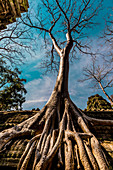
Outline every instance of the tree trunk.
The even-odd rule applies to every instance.
[[[110,102],[111,104],[112,105],[113,105],[113,101],[106,92],[103,87],[100,81],[99,84],[103,92],[106,96]]]
[[[92,119],[84,115],[74,104],[71,100],[69,96],[68,89],[68,84],[69,62],[69,54],[72,47],[73,43],[71,36],[68,32],[67,37],[67,43],[66,47],[62,50],[59,48],[54,38],[50,32],[51,38],[53,42],[54,46],[60,57],[60,62],[59,71],[56,82],[55,87],[48,101],[42,110],[32,117],[16,126],[10,129],[5,130],[0,133],[0,146],[1,152],[5,150],[6,146],[10,141],[19,136],[28,135],[34,134],[34,137],[29,141],[25,150],[21,158],[17,168],[19,170],[23,170],[27,169],[28,164],[31,158],[35,158],[32,166],[34,170],[66,169],[67,170],[79,169],[92,170],[92,169],[96,170],[100,169],[101,170],[108,170],[108,164],[106,163],[106,159],[103,153],[99,143],[95,136],[91,133],[88,127],[88,123],[92,121]],[[103,122],[107,124],[111,123],[113,126],[113,120],[109,121]],[[98,122],[103,123],[102,119],[101,121],[94,119],[93,123]]]

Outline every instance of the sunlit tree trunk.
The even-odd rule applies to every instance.
[[[106,96],[110,102],[111,104],[112,105],[113,105],[113,101],[106,92],[101,83],[100,81],[99,84],[103,92]]]

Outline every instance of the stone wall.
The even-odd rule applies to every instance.
[[[96,126],[91,126],[91,130],[99,140],[113,140],[113,126],[107,125],[108,126],[94,125]],[[84,112],[85,114],[89,116],[95,118],[108,120],[107,119],[113,120],[113,111],[103,111],[95,112],[97,111],[92,111],[90,112]]]
[[[21,16],[21,13],[28,11],[28,6],[29,8],[28,1],[29,0],[1,0],[0,3],[0,30],[4,29],[7,27],[5,26],[16,21],[16,18]]]
[[[98,139],[99,140],[102,147],[109,163],[109,170],[113,170],[113,126],[107,125],[108,126],[94,125],[96,126],[91,126],[90,129],[91,131]],[[103,119],[107,120],[108,119],[113,120],[113,111],[101,111],[95,112],[97,111],[93,111],[89,112],[84,112],[86,115],[94,118]]]
[[[1,131],[5,129],[9,128],[18,124],[29,118],[34,115],[37,111],[11,111],[7,112],[6,110],[6,112],[0,111],[0,131]]]
[[[8,146],[6,151],[0,154],[0,170],[6,170],[4,169],[8,170],[9,168],[9,166],[12,170],[16,170],[17,165],[23,152],[24,151],[26,146],[30,139],[29,140],[29,136],[25,136],[22,138],[20,138],[12,141],[10,145]],[[3,129],[11,128],[13,126],[18,125],[16,124],[20,123],[29,118],[38,112],[34,110],[35,111],[11,111],[7,112],[6,110],[6,112],[0,111],[0,131],[5,130]]]
[[[9,166],[12,170],[16,170],[17,165],[22,154],[26,146],[30,139],[29,140],[29,136],[24,136],[23,138],[12,141],[11,145],[10,145],[4,153],[0,154],[0,169],[7,170],[9,169]],[[107,159],[109,163],[109,170],[113,170],[113,126],[91,126],[90,124],[90,129],[98,139],[107,157]],[[6,128],[14,126],[19,123],[30,117],[36,113],[37,111],[14,111],[10,112],[0,112],[0,131],[6,129]],[[85,114],[91,117],[103,119],[113,119],[113,112],[108,112],[103,111],[105,112],[85,112]],[[30,170],[30,166],[29,164],[29,168]]]

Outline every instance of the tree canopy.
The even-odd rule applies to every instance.
[[[78,51],[83,53],[84,54],[91,54],[91,53],[90,49],[88,52],[89,46],[87,41],[88,39],[84,42],[83,38],[87,38],[91,28],[95,27],[96,23],[94,19],[95,18],[96,18],[102,6],[103,0],[99,0],[95,2],[92,0],[83,1],[83,0],[78,1],[68,0],[62,1],[52,0],[54,1],[48,0],[42,0],[37,3],[37,8],[32,9],[23,17],[22,18],[23,23],[30,28],[35,29],[37,30],[38,34],[44,41],[43,40],[44,44],[43,47],[46,48],[46,56],[42,61],[42,67],[47,69],[47,71],[58,70],[59,60],[58,54],[56,51],[55,47],[52,42],[50,37],[54,36],[53,37],[58,46],[62,49],[64,48],[67,42],[66,37],[68,31],[71,35],[73,40],[73,44],[74,44],[71,50],[70,57],[70,59],[76,58],[77,54]]]
[[[19,110],[17,109],[22,109],[22,105],[25,101],[25,96],[23,95],[27,93],[27,92],[25,88],[24,87],[23,81],[24,82],[27,80],[20,78],[20,76],[21,72],[16,68],[12,70],[11,69],[5,62],[6,61],[1,60],[0,65],[0,110],[9,110],[14,109]]]

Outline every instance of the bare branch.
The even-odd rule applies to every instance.
[[[105,62],[103,66],[102,61],[102,57],[101,60],[101,65],[100,65],[98,60],[95,58],[97,57],[91,59],[91,64],[87,65],[88,66],[84,68],[83,73],[83,74],[85,78],[81,80],[81,82],[89,80],[93,81],[92,86],[94,88],[100,89],[99,88],[100,85],[100,88],[110,101],[112,104],[112,100],[109,96],[105,90],[108,87],[112,87],[113,77],[111,75],[113,70],[112,63],[108,65],[107,63],[107,66]]]
[[[65,18],[67,20],[68,26],[67,24],[68,33],[70,30],[70,23],[68,18],[66,14],[60,5],[58,1],[59,0],[55,0],[59,8],[63,14]]]
[[[48,32],[50,31],[42,27],[39,27],[35,25],[33,25],[32,20],[31,22],[30,18],[28,18],[31,24],[26,23],[21,17],[21,19],[23,23],[24,24],[32,28],[34,28],[47,32]]]
[[[59,16],[56,20],[55,20],[53,24],[49,30],[50,33],[59,19],[60,19],[61,15],[60,13]]]
[[[54,47],[60,56],[61,50],[61,49],[58,45],[56,40],[53,36],[51,32],[49,32],[49,34],[52,40]]]
[[[88,0],[88,1],[80,13],[77,23],[71,28],[71,32],[78,26],[81,19],[82,15],[86,9],[87,7],[90,2],[90,0]]]

